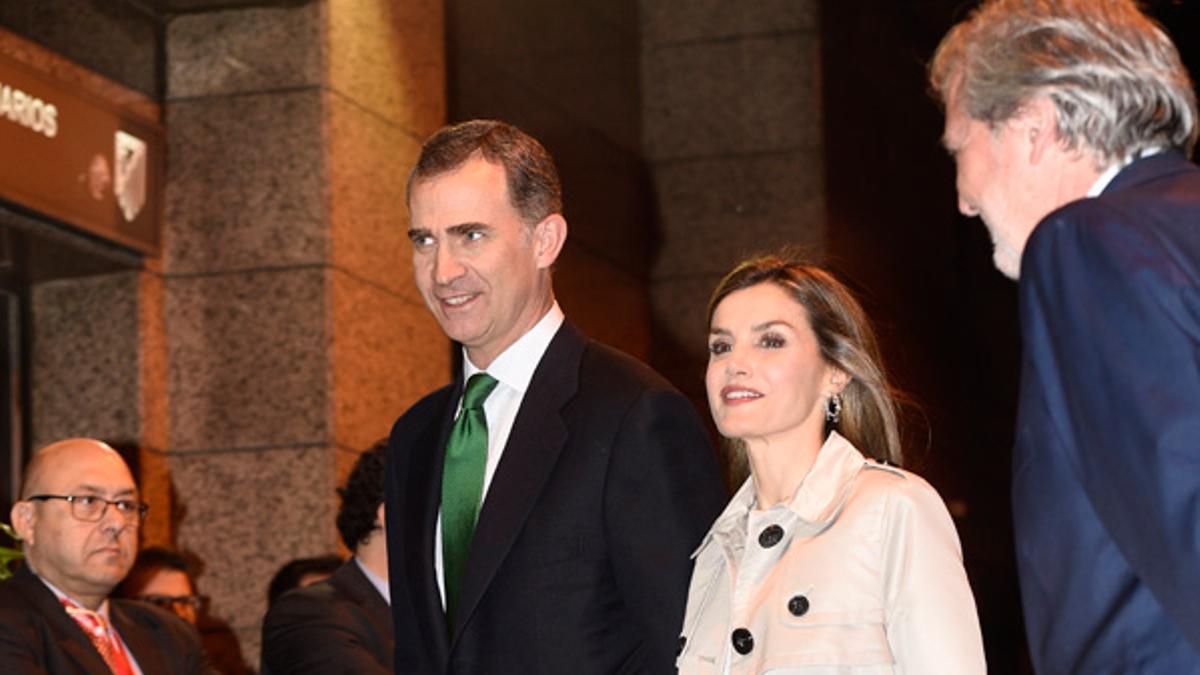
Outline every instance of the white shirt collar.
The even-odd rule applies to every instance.
[[[388,582],[375,574],[355,555],[352,558],[366,578],[379,593],[390,607],[390,591]]]
[[[542,356],[565,319],[564,314],[556,301],[543,317],[528,331],[493,360],[485,371],[499,382],[517,391],[524,393]],[[464,382],[471,376],[483,370],[473,364],[464,348],[463,353],[464,365],[463,372]]]
[[[65,598],[73,604],[78,607],[86,609],[83,604],[74,599],[43,577],[38,576],[38,578],[43,584],[49,588],[60,601]],[[104,617],[105,621],[111,626],[111,622],[109,614],[109,603],[106,597],[95,612]]]

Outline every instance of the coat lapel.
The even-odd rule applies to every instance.
[[[524,397],[479,516],[464,579],[451,649],[513,545],[552,471],[567,438],[567,429],[559,412],[577,392],[579,371],[586,340],[569,322],[564,322],[537,366]]]
[[[138,622],[121,601],[110,600],[109,613],[110,619],[129,651],[143,673],[163,673],[172,672],[171,664],[167,662],[163,650],[167,644],[164,640],[156,640],[156,629]]]
[[[54,593],[23,564],[14,574],[12,581],[27,600],[46,620],[55,634],[58,647],[73,661],[77,664],[82,672],[95,673],[109,672],[107,665],[77,622],[67,613]]]
[[[419,515],[419,521],[406,523],[405,567],[409,572],[408,581],[412,598],[420,600],[417,608],[425,614],[419,623],[425,633],[426,644],[431,645],[440,663],[445,663],[449,651],[445,616],[434,565],[435,532],[440,505],[442,473],[446,444],[463,387],[461,377],[457,377],[442,404],[443,413],[426,428],[413,447],[412,460],[407,472],[408,480],[404,497],[410,501],[405,512]]]

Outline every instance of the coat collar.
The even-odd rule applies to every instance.
[[[790,501],[772,508],[788,511],[807,531],[822,531],[837,518],[851,490],[854,478],[868,463],[865,457],[846,439],[833,430],[820,449],[816,461]],[[752,476],[742,486],[715,522],[693,557],[697,556],[714,538],[734,558],[744,545],[750,513],[756,507],[756,495]]]
[[[1160,153],[1136,160],[1121,170],[1103,191],[1101,195],[1120,191],[1170,175],[1198,170],[1196,166],[1190,162],[1177,150],[1169,150]]]

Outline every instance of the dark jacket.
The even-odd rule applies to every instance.
[[[552,340],[532,377],[479,516],[454,626],[447,627],[435,575],[433,550],[445,443],[462,389],[461,378],[417,403],[398,420],[391,435],[386,510],[397,673],[555,673],[672,672],[691,566],[689,558],[726,499],[715,455],[694,407],[664,380],[640,362],[588,339],[567,321]]]
[[[11,579],[0,583],[0,671],[8,675],[43,673],[62,675],[108,673],[108,667],[77,622],[67,613],[54,593],[23,565]],[[109,598],[109,619],[145,675],[164,673],[184,675],[213,672],[204,655],[197,631],[180,618],[161,609],[138,601]]]
[[[331,674],[392,673],[392,620],[387,604],[353,559],[343,564],[329,579],[284,594],[268,611],[263,623],[262,670],[264,675],[282,675],[296,673]]]
[[[1200,370],[1200,170],[1175,152],[1138,160],[1120,172],[1099,198],[1078,200],[1048,215],[1036,228],[1023,254],[1019,293],[1025,355],[1014,461],[1013,492],[1016,547],[1030,648],[1036,671],[1053,675],[1127,673],[1182,675],[1200,673]]]

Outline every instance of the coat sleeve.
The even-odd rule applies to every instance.
[[[1195,589],[1200,587],[1200,412],[1200,306],[1195,233],[1169,235],[1138,225],[1137,220],[1158,214],[1122,212],[1100,200],[1085,200],[1060,211],[1039,227],[1026,250],[1020,296],[1025,346],[1051,411],[1053,430],[1096,514],[1138,576],[1195,646],[1200,646],[1200,604],[1194,601]]]
[[[356,629],[357,621],[338,610],[329,594],[294,592],[282,596],[268,612],[263,623],[262,652],[263,672],[278,675],[288,673],[385,675],[391,673],[391,669],[375,657]]]
[[[616,582],[623,600],[646,636],[643,662],[646,672],[674,673],[675,653],[682,624],[691,564],[690,554],[698,545],[727,499],[713,447],[694,407],[679,393],[666,390],[646,390],[624,417],[614,443],[604,497],[605,527]]]
[[[908,473],[889,494],[883,524],[886,633],[899,672],[926,675],[970,675],[986,673],[986,663],[975,603],[962,562],[960,543],[953,523],[940,497],[933,488],[917,476]]]

